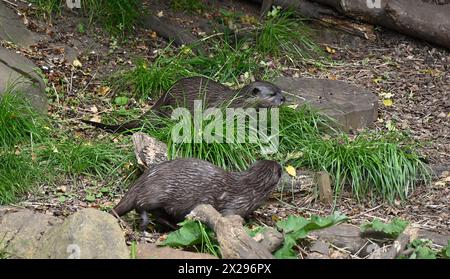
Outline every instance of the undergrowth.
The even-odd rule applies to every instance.
[[[105,141],[85,142],[81,140],[77,140],[71,135],[65,135],[51,127],[48,120],[42,115],[34,111],[31,105],[10,88],[0,97],[0,205],[14,202],[38,185],[52,184],[62,177],[86,175],[102,179],[109,177],[120,177],[127,169],[125,165],[135,160],[132,151],[126,148],[119,143],[112,143]]]
[[[101,24],[111,34],[124,36],[126,31],[130,31],[138,24],[138,20],[142,12],[142,4],[140,0],[81,0],[81,10],[83,15],[89,18],[90,23],[97,22]],[[58,16],[61,14],[61,10],[66,4],[66,0],[30,0],[36,9],[37,13],[46,20],[51,22],[53,16]]]

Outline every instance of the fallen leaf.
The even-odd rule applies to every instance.
[[[77,68],[81,68],[82,67],[82,63],[77,59],[75,59],[72,64],[73,66]]]
[[[294,177],[296,177],[296,170],[293,166],[289,165],[290,166],[285,167],[286,172],[291,176]]]
[[[389,107],[393,105],[393,103],[392,99],[384,99],[383,102],[384,106]]]
[[[91,112],[96,113],[98,112],[98,108],[94,105],[95,106],[91,106],[90,109]]]
[[[98,115],[94,115],[90,120],[90,121],[97,122],[101,122],[101,117]]]
[[[336,50],[328,46],[326,46],[326,51],[331,54],[335,54],[336,52]]]
[[[162,10],[157,13],[157,17],[161,18],[162,17],[164,16],[164,12]]]
[[[110,88],[107,86],[102,86],[98,89],[97,93],[102,96],[103,96],[109,93],[110,92]]]

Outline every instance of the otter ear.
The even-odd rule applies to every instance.
[[[261,90],[260,89],[255,87],[255,89],[254,87],[251,91],[252,95],[254,95],[255,96],[260,94],[261,92]]]

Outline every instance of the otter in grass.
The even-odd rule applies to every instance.
[[[86,120],[82,120],[82,122],[109,132],[116,133],[123,132],[142,127],[145,119],[150,118],[152,114],[169,118],[174,108],[183,107],[187,108],[192,114],[194,110],[194,100],[202,100],[204,109],[214,107],[247,108],[251,107],[256,108],[264,108],[277,107],[283,104],[286,100],[280,88],[270,82],[262,81],[253,82],[239,89],[232,89],[213,80],[203,77],[191,77],[178,80],[169,90],[158,99],[150,111],[141,116],[139,119],[116,125],[110,125]]]
[[[174,228],[176,223],[182,221],[198,204],[209,204],[223,215],[239,215],[245,218],[260,206],[269,196],[276,187],[280,180],[283,168],[277,162],[269,160],[257,161],[244,172],[228,172],[206,161],[190,158],[166,161],[146,170],[129,189],[125,195],[111,213],[121,216],[133,210],[140,214],[142,221],[141,228],[145,229],[149,222],[148,213],[152,214],[159,223]]]

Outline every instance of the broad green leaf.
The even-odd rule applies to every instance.
[[[364,232],[369,230],[373,230],[378,232],[382,232],[386,234],[388,236],[392,238],[397,238],[404,230],[408,224],[408,222],[399,218],[395,218],[389,223],[385,223],[380,220],[381,219],[375,218],[372,222],[361,225],[361,230]]]
[[[123,97],[116,97],[114,101],[116,105],[123,106],[127,104],[129,100],[128,97],[121,96]]]
[[[192,220],[186,220],[180,224],[181,228],[175,231],[170,233],[167,238],[161,245],[167,245],[172,247],[187,246],[191,246],[200,243],[201,239],[201,230],[198,223]]]

